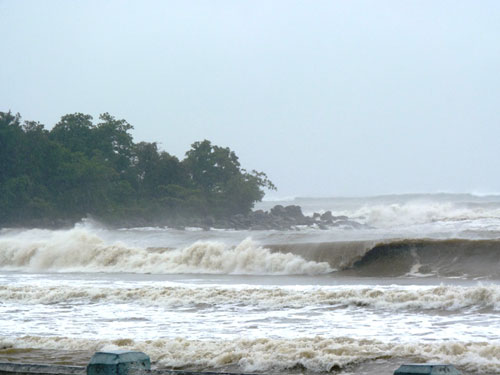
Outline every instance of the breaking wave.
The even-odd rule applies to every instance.
[[[360,276],[387,277],[401,276],[418,277],[432,276],[437,277],[456,277],[476,279],[487,278],[500,279],[500,239],[479,240],[463,239],[409,239],[281,244],[261,245],[250,239],[245,239],[235,246],[215,241],[198,241],[188,246],[174,248],[147,248],[128,245],[122,242],[108,242],[99,236],[100,231],[79,227],[63,231],[26,231],[19,233],[7,233],[0,237],[0,269],[6,271],[43,272],[115,272],[164,274],[185,273],[202,274],[283,275],[319,275],[337,271],[341,274]]]
[[[340,270],[344,273],[362,276],[430,276],[476,278],[500,278],[500,240],[476,240],[454,239],[441,240],[423,239],[405,239],[401,240],[335,242],[300,244],[268,245],[274,251],[292,253],[317,262],[327,262],[332,268]]]
[[[41,272],[47,271],[60,272],[117,272],[169,274],[174,273],[243,274],[272,275],[299,274],[317,275],[333,271],[328,264],[305,260],[301,257],[290,253],[273,253],[269,250],[258,245],[250,239],[246,239],[234,247],[219,242],[199,241],[185,248],[173,249],[147,249],[128,246],[122,243],[107,243],[96,234],[84,228],[77,228],[66,231],[53,231],[44,236],[21,234],[0,238],[0,270],[16,271]]]
[[[202,341],[179,338],[150,340],[142,342],[126,338],[111,340],[93,340],[80,338],[26,337],[13,339],[0,338],[0,348],[24,348],[66,350],[85,350],[89,351],[106,350],[140,350],[150,355],[152,360],[160,367],[179,369],[215,370],[228,369],[249,372],[259,372],[301,370],[321,373],[355,368],[362,363],[395,359],[399,362],[403,359],[415,362],[438,362],[453,363],[464,371],[493,374],[500,372],[500,342],[446,342],[385,343],[375,340],[358,339],[345,337],[333,338],[316,337],[308,338],[280,339],[263,338],[259,339],[241,339],[222,341],[207,340]]]
[[[493,204],[445,202],[427,201],[416,200],[402,203],[390,203],[366,205],[354,211],[344,212],[354,218],[364,218],[365,222],[369,225],[380,228],[385,228],[429,224],[433,224],[451,222],[466,222],[471,221],[480,222],[489,220],[498,227],[500,215],[500,207],[497,203]]]
[[[349,306],[357,306],[398,311],[402,309],[422,310],[471,311],[500,311],[500,285],[482,285],[467,287],[444,285],[426,288],[396,287],[341,287],[299,290],[280,288],[261,288],[193,287],[166,286],[127,288],[86,287],[52,286],[54,287],[0,285],[0,300],[28,304],[47,304],[70,303],[77,304],[100,303],[126,303],[130,302],[150,306],[162,306],[175,308],[195,306],[199,308],[205,306],[210,308],[216,306],[253,306],[264,309],[299,308],[310,306],[333,308],[341,308]]]
[[[485,230],[500,229],[500,196],[485,196],[481,197],[468,194],[404,194],[369,197],[349,198],[334,197],[330,198],[298,198],[288,203],[299,205],[303,208],[304,212],[310,215],[314,212],[323,212],[330,209],[335,215],[344,215],[352,219],[376,228],[395,229],[412,228],[418,231],[441,228],[451,230],[466,227]],[[270,208],[269,204],[263,204],[264,208]]]

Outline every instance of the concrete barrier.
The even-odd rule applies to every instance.
[[[150,363],[150,358],[145,354],[141,352],[119,351],[112,351],[108,352],[98,352],[93,355],[87,367],[79,366],[45,365],[33,364],[7,363],[0,363],[0,375],[244,375],[242,374],[223,372],[199,372],[176,370],[165,370],[159,369],[151,370]],[[461,374],[453,365],[433,364],[403,364],[394,373],[394,375],[459,375]],[[246,375],[256,375],[254,374],[243,374]]]
[[[86,369],[87,375],[126,375],[133,371],[136,373],[148,371],[150,370],[150,358],[146,354],[141,352],[121,351],[113,351],[109,352],[96,352],[92,357]]]
[[[455,367],[451,365],[435,364],[404,364],[399,367],[394,373],[394,375],[459,375],[461,374]]]
[[[77,366],[48,365],[31,364],[9,363],[0,363],[0,374],[3,375],[86,375],[85,367]]]
[[[96,352],[92,357],[87,367],[79,366],[45,365],[13,363],[0,363],[0,375],[242,375],[242,374],[223,372],[197,372],[178,370],[168,370],[160,369],[150,370],[150,357],[141,352],[119,351],[112,351],[108,352]],[[247,375],[255,375],[253,374],[244,374]]]

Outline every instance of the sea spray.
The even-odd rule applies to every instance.
[[[150,354],[158,366],[200,370],[261,371],[265,373],[368,373],[389,374],[403,362],[452,362],[466,375],[500,374],[499,334],[500,222],[500,197],[487,202],[460,196],[449,205],[446,197],[418,203],[412,197],[358,198],[343,205],[348,218],[370,223],[370,227],[348,230],[337,228],[322,230],[311,228],[289,231],[176,230],[168,228],[106,228],[87,221],[70,230],[33,230],[13,229],[0,231],[0,358],[71,358],[79,350],[81,359],[100,349],[138,349]],[[309,266],[324,265],[335,272],[304,277]],[[335,216],[343,213],[316,200],[314,212],[332,210]],[[304,273],[297,275],[281,276],[296,269]],[[183,268],[186,274],[172,274]],[[267,276],[249,276],[265,272]],[[254,240],[244,241],[251,234]]]
[[[150,251],[146,248],[132,247],[120,242],[107,242],[89,229],[78,227],[70,230],[46,232],[43,236],[29,236],[25,233],[0,238],[0,269],[8,271],[48,272],[116,272],[168,274],[175,273],[239,274],[272,275],[306,274],[311,275],[324,274],[332,271],[331,267],[325,262],[308,261],[299,256],[288,253],[274,253],[249,239],[242,240],[237,246],[231,246],[221,242],[211,241],[198,241],[187,247]]]
[[[261,244],[248,238],[232,244],[221,241],[198,240],[182,246],[156,246],[152,247],[133,245],[129,242],[106,239],[111,233],[84,226],[78,226],[72,229],[59,231],[33,230],[8,233],[0,237],[0,270],[30,272],[107,272],[120,273],[191,274],[292,275],[321,275],[337,270],[360,276],[382,276],[487,278],[495,279],[500,277],[500,239],[475,240],[465,239],[434,239],[420,238],[304,243]],[[165,231],[162,236],[170,236]]]
[[[343,215],[372,227],[392,231],[410,230],[414,233],[428,233],[437,230],[458,230],[463,228],[478,229],[478,225],[488,224],[483,230],[500,230],[500,196],[480,197],[467,194],[419,194],[409,195],[394,195],[371,197],[347,198],[298,198],[281,204],[285,205],[290,204],[299,205],[305,214],[311,215],[315,212],[324,212],[329,209],[336,215]],[[271,205],[268,201],[258,204],[258,208],[270,209]]]

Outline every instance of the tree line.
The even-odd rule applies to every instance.
[[[156,142],[134,142],[130,132],[133,127],[125,120],[116,118],[107,113],[101,114],[96,124],[90,115],[81,113],[67,114],[49,131],[39,122],[22,120],[20,115],[9,112],[0,112],[0,227],[12,226],[41,225],[74,222],[89,215],[105,222],[118,224],[135,223],[140,219],[147,224],[168,219],[211,216],[215,218],[248,213],[256,202],[263,198],[265,189],[276,189],[264,173],[255,171],[249,172],[242,168],[236,154],[228,148],[216,146],[207,140],[193,143],[182,160],[159,149]]]

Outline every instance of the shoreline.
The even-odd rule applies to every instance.
[[[160,375],[166,373],[170,374],[179,372],[185,375],[200,375],[209,373],[211,375],[247,375],[262,374],[283,375],[288,374],[293,375],[306,374],[313,375],[342,374],[351,375],[355,374],[364,375],[392,375],[403,363],[417,363],[419,358],[409,357],[396,357],[386,358],[382,356],[374,359],[351,363],[341,366],[333,363],[331,371],[316,371],[306,370],[298,366],[286,370],[266,371],[243,371],[238,365],[229,365],[221,367],[189,366],[178,367],[166,366],[156,361],[151,361],[151,369],[147,373]],[[0,374],[5,373],[1,370],[9,369],[8,375],[22,374],[26,368],[30,368],[30,374],[56,375],[61,374],[67,375],[86,374],[86,367],[89,363],[94,351],[85,351],[45,349],[15,349],[17,355],[5,355],[5,349],[0,349]],[[472,375],[479,375],[484,373],[466,372]],[[458,369],[461,367],[454,366]]]
[[[86,219],[94,220],[99,223],[112,228],[116,228],[161,227],[183,230],[189,227],[198,228],[205,230],[216,229],[255,230],[272,230],[287,231],[296,229],[300,227],[312,227],[323,230],[335,227],[347,227],[351,229],[367,228],[368,226],[351,219],[344,215],[334,216],[330,210],[323,213],[316,212],[309,216],[303,214],[301,206],[296,205],[276,205],[267,211],[261,209],[251,211],[246,215],[238,214],[227,217],[216,217],[212,215],[188,217],[184,216],[156,218],[132,217],[125,220],[110,220],[89,216],[77,220],[65,219],[34,219],[22,226],[5,226],[0,229],[49,229],[56,230],[72,228],[78,223]]]

